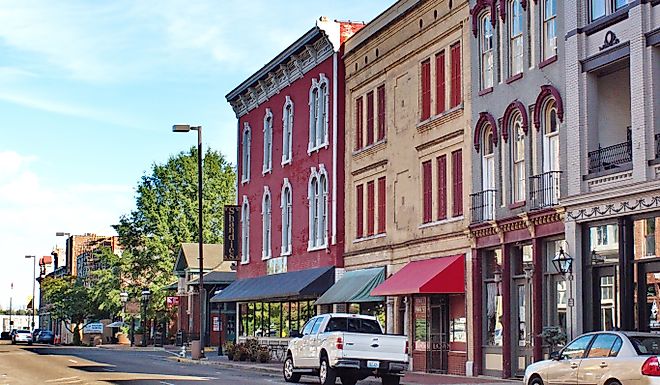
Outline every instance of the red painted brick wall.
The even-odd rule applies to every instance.
[[[465,366],[467,359],[467,352],[460,352],[450,351],[448,354],[448,374],[459,375],[465,375]]]

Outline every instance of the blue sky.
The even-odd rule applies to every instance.
[[[337,19],[368,21],[391,5],[394,1],[305,1],[163,0],[65,1],[1,0],[0,5],[0,258],[4,268],[0,270],[0,307],[9,306],[10,283],[14,281],[13,304],[24,307],[31,292],[32,263],[24,255],[47,255],[56,244],[63,245],[64,239],[55,237],[55,232],[114,234],[110,226],[133,208],[134,186],[151,165],[195,144],[195,135],[173,134],[170,126],[175,123],[203,124],[205,145],[221,151],[235,164],[235,118],[224,98],[225,94],[314,25],[315,20],[322,15]]]

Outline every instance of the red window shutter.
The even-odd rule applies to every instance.
[[[437,193],[438,191],[438,220],[442,220],[447,218],[447,192],[446,163],[446,155],[443,155],[437,158],[438,188]]]
[[[355,149],[358,150],[362,148],[363,144],[363,108],[362,97],[356,98],[356,142]]]
[[[431,161],[427,161],[422,163],[422,178],[423,200],[423,222],[426,223],[431,222],[432,218],[432,170]]]
[[[421,96],[422,108],[421,119],[422,121],[428,119],[430,116],[431,90],[430,77],[430,60],[425,60],[421,65],[421,90],[422,94]]]
[[[445,52],[443,51],[436,55],[436,113],[440,113],[445,111],[446,107],[445,98],[446,92],[445,69]]]
[[[381,234],[386,232],[386,177],[380,177],[378,180],[378,233]]]
[[[363,238],[363,206],[364,202],[363,197],[363,185],[356,185],[356,216],[357,214],[356,221],[356,238]]]
[[[450,100],[452,108],[457,106],[461,103],[462,99],[461,92],[461,53],[460,42],[459,42],[451,46],[451,70],[452,68],[451,79],[452,82],[451,87],[451,95]]]
[[[385,139],[385,126],[386,120],[385,122],[386,117],[385,112],[385,88],[383,84],[377,88],[377,99],[378,106],[377,104],[378,116],[378,141]]]
[[[367,95],[367,145],[370,145],[374,143],[374,94],[371,90]]]
[[[367,182],[367,221],[368,219],[367,226],[367,235],[369,236],[374,235],[375,223],[375,196],[374,181]]]
[[[452,171],[453,188],[452,192],[453,200],[453,216],[459,216],[463,215],[463,200],[462,161],[462,150],[457,150],[452,153]]]

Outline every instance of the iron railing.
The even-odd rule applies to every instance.
[[[483,191],[471,194],[471,211],[472,223],[479,223],[496,219],[495,218],[495,202],[496,190],[492,189],[488,189]]]
[[[660,133],[656,133],[655,136],[655,157],[656,159],[660,159]]]
[[[610,146],[604,147],[599,146],[598,150],[591,151],[588,153],[589,165],[589,173],[596,173],[617,168],[624,164],[632,162],[632,141],[628,139],[628,141]]]
[[[540,209],[555,206],[559,204],[561,171],[550,171],[530,177],[531,190],[530,192],[531,208],[534,209]]]

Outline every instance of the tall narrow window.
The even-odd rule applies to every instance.
[[[244,196],[243,201],[241,215],[241,263],[249,263],[249,203],[246,196]]]
[[[320,147],[328,144],[328,103],[329,99],[328,94],[328,80],[322,73],[319,79],[313,79],[309,95],[310,119],[308,151],[312,151],[320,148]]]
[[[358,150],[363,147],[363,99],[364,98],[360,97],[356,99],[356,126],[355,124],[356,130],[356,140],[355,149]]]
[[[380,177],[378,180],[378,234],[382,234],[386,232],[386,177]]]
[[[310,98],[309,102],[310,108],[310,114],[309,137],[309,148],[310,150],[316,147],[316,142],[318,122],[319,116],[318,117],[319,95],[319,91],[318,87],[313,86],[313,87],[310,93]]]
[[[523,72],[523,56],[524,52],[523,45],[523,22],[524,18],[521,0],[511,0],[510,3],[510,42],[509,47],[510,69],[510,77]]]
[[[462,87],[461,83],[462,79],[461,51],[460,42],[458,42],[451,46],[451,66],[452,70],[451,75],[451,84],[450,107],[453,108],[458,106],[462,101]]]
[[[264,118],[264,126],[263,130],[264,140],[263,150],[264,154],[263,159],[263,174],[272,171],[272,120],[272,114],[270,109],[266,109],[266,114]]]
[[[319,186],[318,199],[317,199],[319,206],[318,213],[319,211],[319,217],[317,233],[317,237],[316,246],[326,246],[327,242],[327,223],[328,215],[327,217],[328,199],[328,184],[327,177],[324,173],[319,176]]]
[[[426,60],[421,63],[421,119],[422,121],[426,120],[430,118],[431,102],[431,75],[430,60]]]
[[[437,211],[438,209],[437,218],[438,220],[442,220],[447,218],[447,167],[446,155],[442,155],[436,159],[437,165],[437,178],[438,182],[437,191],[438,197],[437,195],[438,202]]]
[[[363,185],[361,184],[356,186],[356,236],[358,239],[364,236],[363,230],[364,212],[364,202]]]
[[[436,66],[436,114],[444,112],[446,108],[445,98],[446,92],[445,67],[445,52],[443,51],[439,53],[435,56]]]
[[[319,248],[327,246],[327,219],[328,197],[328,182],[324,167],[321,165],[318,173],[313,167],[311,177],[310,177],[308,197],[309,201],[309,233],[308,248]]]
[[[367,235],[370,236],[374,235],[375,227],[375,190],[374,181],[369,181],[367,184]]]
[[[485,89],[493,87],[493,78],[494,74],[493,67],[493,28],[491,22],[491,16],[487,13],[481,18],[481,37],[480,41],[481,59],[480,68],[481,66],[481,88]]]
[[[292,157],[292,145],[293,117],[294,117],[293,110],[293,103],[288,95],[286,101],[284,105],[282,121],[283,121],[283,138],[282,163],[283,165],[290,162]]]
[[[378,133],[377,140],[380,141],[385,138],[386,124],[385,99],[385,88],[383,84],[377,88],[377,100],[378,122]]]
[[[453,208],[453,216],[456,217],[463,215],[463,182],[462,159],[462,150],[457,150],[452,152],[452,186]]]
[[[263,238],[262,245],[262,259],[267,259],[271,257],[271,198],[269,190],[266,187],[264,192],[262,204],[262,234]]]
[[[557,15],[556,0],[544,0],[544,3],[542,11],[543,15],[543,60],[548,59],[556,55],[557,49],[556,21]]]
[[[375,92],[371,91],[367,93],[367,136],[366,134],[367,140],[367,145],[370,145],[374,143],[374,117],[375,119],[374,112],[374,93]]]
[[[432,221],[432,168],[431,161],[426,161],[422,163],[422,178],[423,220],[424,223],[428,223]]]
[[[522,127],[522,118],[518,113],[512,120],[512,134],[514,135],[513,146],[513,154],[512,158],[513,162],[513,176],[514,180],[513,193],[513,198],[514,202],[520,202],[525,201],[526,188],[525,185],[526,179],[525,156],[525,134]]]
[[[292,201],[291,186],[286,178],[282,190],[281,204],[282,214],[282,236],[281,255],[290,255],[292,251],[291,239],[292,231]]]
[[[242,182],[247,182],[250,178],[250,163],[251,153],[250,155],[251,147],[251,132],[250,127],[248,123],[244,123],[244,127],[242,139],[242,175]]]
[[[327,82],[321,81],[319,89],[319,96],[318,113],[317,128],[316,132],[317,136],[316,141],[316,145],[319,146],[326,143],[327,139],[328,119],[327,115],[328,101],[328,87]]]

